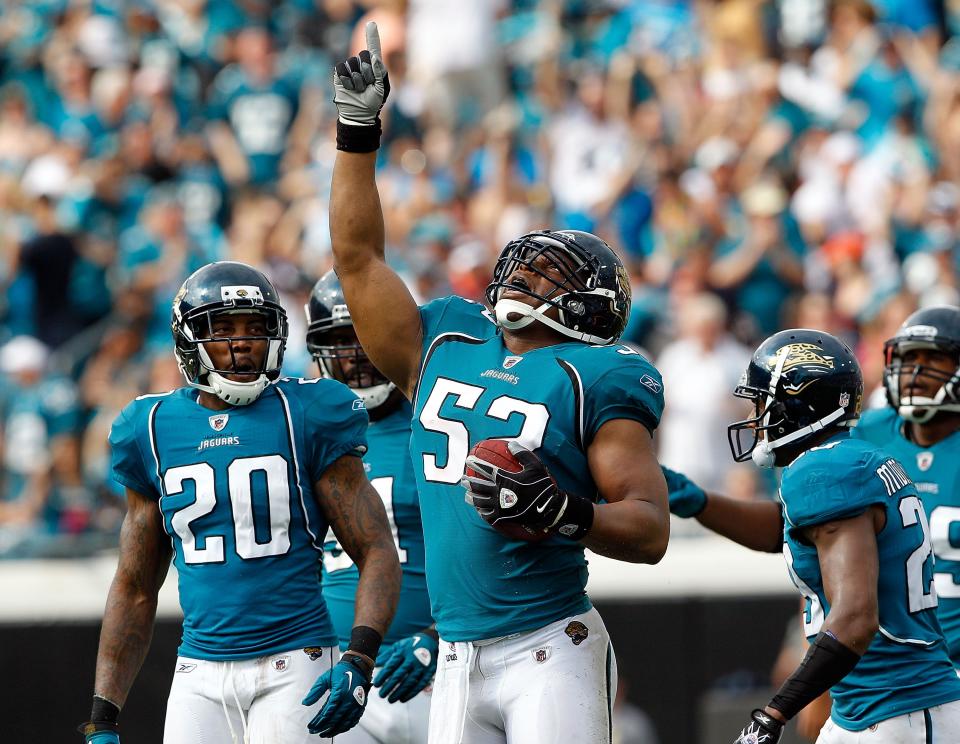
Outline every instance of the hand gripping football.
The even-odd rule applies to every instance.
[[[508,441],[503,439],[487,439],[479,442],[472,448],[469,454],[487,462],[505,471],[519,473],[523,468],[519,461],[508,449]],[[540,542],[551,535],[545,531],[537,531],[523,526],[515,521],[506,519],[499,519],[490,525],[501,534],[512,539],[530,542]],[[509,503],[509,492],[505,494],[501,489],[500,498],[500,507],[507,510],[516,504]],[[468,464],[465,469],[465,475],[469,478],[486,478],[485,474],[475,471]],[[505,504],[504,499],[508,500]]]

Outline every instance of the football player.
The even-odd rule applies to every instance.
[[[577,231],[537,231],[510,242],[501,252],[487,296],[490,307],[449,296],[419,308],[401,279],[384,261],[384,226],[374,177],[380,130],[379,111],[390,89],[375,24],[367,25],[367,51],[337,66],[334,83],[339,117],[330,220],[335,264],[360,342],[374,365],[413,403],[411,450],[423,518],[427,582],[441,648],[431,707],[429,741],[438,744],[462,742],[610,742],[610,706],[617,678],[608,634],[585,592],[587,573],[584,548],[626,561],[657,563],[665,552],[669,530],[665,484],[651,442],[663,408],[662,383],[656,369],[633,349],[616,344],[630,311],[629,277],[615,253],[598,237]],[[473,446],[492,437],[509,441],[510,467],[468,456]]]
[[[864,384],[859,364],[850,349],[828,333],[796,328],[772,335],[758,347],[735,393],[753,404],[754,415],[729,427],[731,450],[736,461],[753,460],[759,467],[783,467],[778,503],[736,502],[710,493],[709,497],[681,474],[666,471],[673,501],[670,508],[750,547],[771,550],[782,548],[791,579],[806,599],[802,620],[810,646],[803,661],[764,709],[755,711],[735,742],[776,744],[787,721],[828,689],[833,699],[831,715],[816,740],[821,744],[853,744],[867,737],[879,744],[922,744],[960,740],[960,680],[953,668],[937,618],[930,536],[924,507],[909,475],[888,452],[850,434],[859,417]]]
[[[317,282],[305,307],[308,326],[305,342],[323,377],[344,382],[363,399],[370,418],[364,466],[371,483],[382,498],[400,560],[402,575],[399,604],[394,619],[385,636],[373,682],[380,694],[372,697],[358,726],[337,738],[338,744],[423,744],[426,740],[431,695],[423,690],[433,680],[438,652],[438,638],[430,612],[425,575],[423,538],[420,509],[409,449],[412,410],[408,401],[370,362],[358,341],[337,276],[332,270]],[[322,592],[342,648],[347,649],[354,618],[354,606],[359,574],[354,563],[330,530],[326,538],[322,568]]]
[[[202,267],[185,281],[172,303],[172,325],[176,358],[188,385],[166,394],[142,396],[127,406],[115,420],[110,436],[114,477],[126,488],[128,507],[121,534],[119,565],[108,596],[101,634],[91,720],[81,728],[88,742],[118,743],[117,717],[148,649],[159,591],[172,557],[178,574],[184,631],[167,706],[164,742],[208,741],[269,744],[325,740],[354,726],[363,712],[381,639],[393,616],[401,580],[396,550],[380,497],[366,478],[360,456],[365,451],[368,420],[361,401],[344,385],[332,380],[279,379],[288,326],[275,289],[261,272],[238,262],[219,262]],[[337,639],[317,581],[317,560],[328,525],[360,570],[354,624],[346,653],[334,653]],[[316,704],[329,691],[323,707]]]
[[[885,345],[884,383],[889,407],[865,412],[852,434],[885,449],[899,461],[915,483],[926,508],[936,566],[934,582],[938,599],[938,616],[955,666],[960,667],[960,435],[960,309],[953,306],[936,306],[922,309],[909,316],[895,335]]]

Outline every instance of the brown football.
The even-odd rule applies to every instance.
[[[487,439],[479,442],[471,449],[470,454],[486,461],[506,471],[515,472],[522,470],[522,466],[508,450],[508,441],[503,439]],[[550,536],[548,532],[531,530],[518,524],[508,522],[495,525],[490,525],[499,533],[512,539],[530,542],[539,542]],[[472,477],[481,477],[468,466],[464,469],[466,475]]]

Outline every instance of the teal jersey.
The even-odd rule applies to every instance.
[[[493,530],[465,500],[460,482],[469,450],[478,442],[490,438],[513,438],[537,453],[563,489],[594,500],[599,497],[587,463],[586,451],[601,425],[612,419],[633,419],[654,431],[663,409],[662,383],[658,372],[645,358],[626,346],[597,346],[571,341],[512,356],[488,312],[480,305],[454,296],[432,302],[421,308],[424,336],[421,372],[414,403],[411,450],[422,510],[428,584],[433,616],[444,641],[467,641],[493,638],[538,628],[591,607],[585,592],[587,569],[582,545],[557,536],[535,544],[511,539]]]
[[[367,432],[368,450],[364,458],[364,466],[371,483],[382,499],[392,530],[402,570],[400,595],[396,613],[384,639],[385,643],[392,643],[415,634],[433,623],[426,584],[423,537],[420,507],[409,449],[412,408],[405,400],[398,409],[383,419],[371,422]],[[346,648],[354,622],[354,604],[359,572],[349,555],[342,548],[330,529],[325,540],[322,577],[323,594],[342,648]]]
[[[805,452],[783,471],[780,494],[785,519],[784,552],[791,578],[807,599],[803,620],[805,635],[812,640],[819,632],[830,609],[825,593],[816,548],[802,537],[803,528],[856,516],[876,504],[884,509],[887,523],[877,536],[879,566],[878,595],[880,630],[855,668],[830,690],[833,698],[832,719],[846,730],[859,731],[889,718],[960,699],[960,681],[952,665],[936,615],[937,600],[933,585],[933,562],[926,516],[915,486],[901,466],[883,450],[843,433]]]
[[[882,448],[901,463],[914,482],[926,509],[935,560],[934,580],[938,601],[937,614],[955,666],[960,667],[960,455],[960,432],[956,432],[931,447],[922,447],[910,441],[904,434],[904,420],[891,408],[866,411],[852,434]]]
[[[252,404],[217,412],[198,405],[196,389],[182,388],[167,394],[142,396],[128,405],[115,420],[110,435],[114,478],[123,485],[159,502],[164,528],[172,542],[184,618],[181,656],[217,660],[252,658],[298,647],[334,645],[336,637],[321,593],[317,565],[327,525],[313,486],[338,457],[365,452],[368,419],[361,401],[345,385],[329,380],[284,379],[270,387]]]

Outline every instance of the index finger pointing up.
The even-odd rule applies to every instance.
[[[378,28],[375,22],[371,21],[366,24],[365,30],[366,42],[366,46],[372,56],[376,57],[382,61],[381,43]]]

